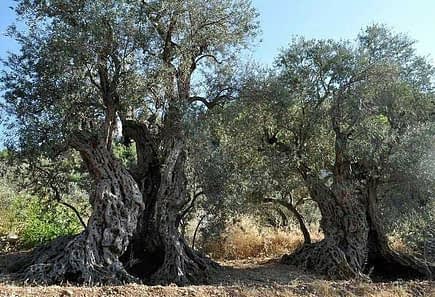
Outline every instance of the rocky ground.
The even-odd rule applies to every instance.
[[[3,279],[0,289],[0,296],[27,296],[41,296],[45,297],[58,296],[99,296],[140,296],[161,297],[166,296],[170,297],[181,296],[204,297],[208,296],[237,297],[267,297],[278,296],[282,297],[307,296],[370,296],[387,297],[424,296],[435,297],[435,282],[422,281],[379,283],[349,282],[334,282],[325,280],[318,276],[301,272],[294,267],[280,264],[276,259],[247,259],[249,260],[227,261],[221,263],[222,267],[213,274],[209,284],[201,286],[178,287],[174,286],[148,286],[135,284],[120,286],[87,287],[65,286],[16,286]],[[0,268],[2,262],[0,257]]]

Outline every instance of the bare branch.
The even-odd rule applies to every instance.
[[[270,203],[275,203],[285,207],[286,208],[290,211],[291,211],[298,221],[302,234],[303,232],[304,238],[304,242],[305,244],[309,244],[311,243],[311,239],[310,234],[307,227],[306,227],[303,216],[300,213],[293,204],[287,202],[283,200],[271,198],[265,198],[264,197],[263,202]]]
[[[180,222],[191,210],[195,205],[195,203],[198,197],[202,196],[200,195],[204,195],[206,194],[202,191],[196,193],[195,194],[191,200],[189,206],[179,215],[177,220]]]
[[[195,60],[195,64],[199,62],[201,60],[205,58],[210,58],[216,62],[218,64],[222,64],[223,62],[218,60],[216,56],[212,54],[205,54],[198,56]]]
[[[83,227],[84,228],[86,229],[86,224],[82,218],[80,212],[72,205],[66,202],[62,201],[61,195],[59,189],[53,184],[50,185],[50,186],[54,192],[55,196],[55,200],[59,203],[71,209],[75,214]]]
[[[189,102],[191,103],[197,101],[201,102],[202,103],[209,109],[210,109],[222,103],[227,100],[232,100],[233,98],[232,96],[224,94],[225,95],[219,95],[212,99],[213,100],[208,100],[204,97],[200,96],[193,96],[189,97]],[[220,94],[224,91],[222,91],[218,94]]]

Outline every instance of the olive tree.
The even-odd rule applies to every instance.
[[[256,32],[255,12],[248,1],[186,1],[170,0],[148,1],[23,1],[19,2],[16,11],[28,24],[27,32],[12,31],[22,48],[19,54],[10,56],[6,64],[9,70],[2,76],[5,92],[6,108],[18,126],[19,140],[16,148],[28,158],[44,157],[55,160],[72,149],[78,151],[94,182],[89,196],[92,212],[84,232],[72,238],[60,239],[45,247],[35,250],[31,256],[22,263],[20,271],[24,278],[35,282],[56,283],[67,281],[93,283],[114,283],[136,281],[185,284],[203,281],[212,262],[190,249],[178,231],[179,217],[187,203],[185,170],[186,154],[186,137],[191,107],[201,105],[208,108],[231,97],[233,93],[231,73],[241,49],[248,45]],[[121,141],[128,146],[135,146],[136,162],[129,169],[113,156],[114,143]]]
[[[236,160],[240,161],[249,180],[248,187],[270,195],[274,189],[292,193],[302,187],[308,197],[316,202],[321,214],[320,226],[325,237],[322,241],[305,245],[293,255],[283,257],[283,262],[297,265],[336,278],[356,278],[370,275],[395,278],[400,277],[430,276],[432,267],[423,261],[391,250],[383,226],[379,201],[387,189],[391,189],[400,177],[407,176],[409,180],[420,178],[418,172],[421,161],[430,149],[433,141],[433,88],[434,68],[427,60],[415,54],[414,42],[405,36],[393,33],[385,27],[375,25],[361,32],[356,41],[310,40],[295,38],[276,60],[275,68],[265,74],[256,75],[246,82],[238,102],[227,107],[230,118],[222,118],[221,122],[226,123],[221,142],[229,142]]]
[[[399,254],[390,249],[379,215],[378,198],[378,187],[388,181],[399,167],[396,156],[401,155],[408,159],[417,158],[422,155],[406,146],[408,139],[421,139],[418,147],[423,151],[427,149],[433,125],[431,100],[433,100],[433,67],[423,58],[415,54],[414,43],[405,36],[395,34],[381,26],[371,26],[361,33],[355,43],[326,40],[296,40],[280,56],[277,61],[279,76],[297,104],[298,119],[289,137],[281,137],[278,126],[273,141],[276,149],[292,156],[298,172],[304,180],[312,198],[317,202],[322,215],[321,226],[326,238],[320,242],[305,246],[294,254],[283,258],[284,262],[302,265],[333,277],[343,278],[358,277],[370,271],[391,277],[430,276],[432,268],[421,261],[410,256]],[[319,152],[325,156],[319,159],[320,163],[310,161],[309,152],[320,130],[324,130],[329,140],[329,149]]]

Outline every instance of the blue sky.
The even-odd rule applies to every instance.
[[[431,55],[433,60],[435,53],[435,0],[429,0],[318,0],[254,0],[253,4],[260,11],[260,22],[263,32],[262,37],[263,41],[255,51],[254,57],[265,63],[272,62],[279,49],[285,47],[293,35],[300,35],[311,38],[354,39],[361,28],[374,23],[382,23],[388,25],[396,31],[406,33],[414,39],[418,41],[417,46],[419,53],[423,55]]]
[[[362,28],[373,23],[384,23],[396,31],[406,33],[418,42],[416,47],[421,55],[430,55],[433,61],[435,57],[435,0],[318,0],[252,0],[253,4],[258,10],[260,14],[260,25],[262,29],[261,42],[252,51],[253,57],[264,64],[271,64],[281,48],[285,48],[293,35],[300,35],[311,38],[353,39]],[[0,58],[4,58],[7,51],[13,51],[17,49],[15,43],[3,35],[6,29],[14,20],[13,12],[8,7],[14,4],[14,0],[0,0]],[[2,132],[0,127],[0,144],[2,137]]]

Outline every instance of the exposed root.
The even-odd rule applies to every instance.
[[[178,242],[172,246],[165,252],[164,261],[157,271],[151,276],[151,284],[169,284],[174,283],[180,286],[195,284],[204,284],[209,283],[209,277],[211,270],[219,267],[219,265],[206,256],[200,254],[189,247],[181,237]]]
[[[432,279],[435,271],[435,266],[413,256],[395,252],[390,249],[384,249],[382,255],[378,253],[369,257],[367,263],[357,269],[349,261],[350,256],[346,256],[345,252],[335,245],[328,244],[327,239],[320,242],[303,246],[293,254],[283,256],[281,262],[285,264],[294,265],[326,276],[331,279],[342,279],[379,280],[383,281],[387,280],[408,279],[406,280],[419,279]]]
[[[99,258],[93,250],[86,245],[86,233],[84,232],[74,237],[62,237],[55,240],[46,245],[36,248],[27,256],[8,268],[10,272],[14,273],[14,279],[27,283],[42,284],[60,284],[68,282],[72,283],[93,284],[122,284],[132,282],[138,282],[139,280],[127,273],[123,267],[121,262],[115,261],[108,265],[103,265],[95,260]]]
[[[350,264],[346,256],[346,253],[338,247],[332,244],[332,242],[327,240],[323,240],[316,243],[305,245],[292,254],[283,256],[281,262],[284,264],[294,265],[310,271],[324,275],[331,279],[355,279],[368,280],[368,278],[357,269]]]

